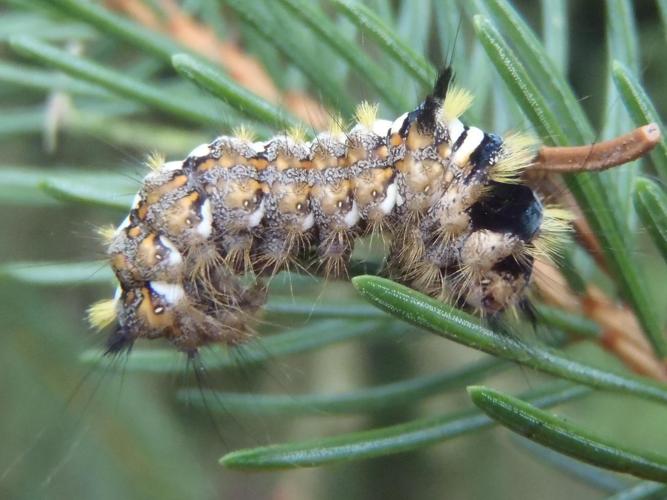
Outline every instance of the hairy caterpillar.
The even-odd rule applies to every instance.
[[[193,354],[203,345],[220,342],[231,345],[242,343],[250,335],[252,314],[261,307],[266,292],[260,278],[293,266],[305,268],[320,267],[326,275],[343,275],[356,238],[378,231],[390,235],[391,243],[386,261],[389,274],[421,291],[491,315],[519,305],[530,282],[535,257],[552,253],[569,227],[566,211],[544,206],[538,194],[519,177],[536,157],[536,144],[527,136],[516,134],[504,138],[464,124],[458,119],[473,101],[469,92],[451,86],[452,72],[448,68],[441,73],[431,94],[415,109],[392,121],[376,119],[377,108],[364,103],[357,110],[357,124],[347,133],[337,126],[306,143],[298,133],[281,134],[265,142],[254,142],[245,134],[223,136],[195,148],[185,160],[165,163],[159,161],[145,179],[128,216],[109,238],[108,256],[120,284],[115,299],[92,306],[91,323],[101,327],[117,319],[118,325],[108,341],[108,353],[129,349],[137,338],[166,338],[180,350]]]

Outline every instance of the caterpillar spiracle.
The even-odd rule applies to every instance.
[[[252,335],[252,317],[264,302],[266,293],[262,279],[294,264],[306,268],[317,267],[330,277],[344,274],[356,239],[371,233],[381,233],[390,239],[385,271],[393,278],[423,292],[491,316],[520,304],[529,286],[535,258],[551,253],[569,227],[567,211],[545,205],[539,194],[522,180],[521,173],[536,159],[536,142],[523,133],[503,137],[463,123],[459,118],[471,104],[472,94],[451,84],[452,70],[444,69],[431,92],[417,108],[392,120],[377,119],[377,107],[364,103],[357,108],[356,123],[347,133],[336,125],[307,142],[296,133],[283,133],[261,143],[244,136],[223,136],[195,148],[183,161],[159,162],[145,178],[128,215],[111,236],[107,254],[119,283],[115,299],[92,306],[90,319],[97,326],[118,322],[106,345],[109,353],[129,349],[138,338],[165,338],[182,352],[193,353],[210,343],[241,344]]]

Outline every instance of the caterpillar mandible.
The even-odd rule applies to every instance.
[[[537,192],[525,183],[520,175],[537,157],[537,143],[525,134],[514,134],[503,137],[466,125],[459,118],[473,102],[471,93],[452,85],[452,70],[442,70],[430,95],[415,109],[391,121],[377,118],[377,108],[364,102],[357,108],[356,123],[347,133],[338,125],[306,142],[298,131],[278,135],[265,142],[254,142],[246,133],[221,137],[195,148],[183,161],[157,162],[145,179],[128,216],[109,237],[108,255],[119,284],[115,298],[92,306],[90,320],[98,328],[117,320],[117,326],[106,343],[109,354],[128,350],[138,338],[165,338],[181,351],[192,354],[209,343],[241,344],[252,335],[252,317],[265,301],[266,290],[261,278],[290,267],[319,268],[328,276],[344,275],[356,238],[376,232],[391,236],[385,268],[391,277],[425,293],[475,310],[483,315],[493,315],[519,305],[529,285],[535,257],[551,254],[569,228],[568,212],[544,204]]]

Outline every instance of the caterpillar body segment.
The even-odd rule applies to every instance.
[[[545,223],[545,211],[538,196],[517,178],[535,156],[534,145],[523,136],[501,137],[464,124],[458,119],[473,99],[468,92],[449,88],[451,73],[448,69],[439,78],[432,93],[416,109],[392,121],[376,119],[377,108],[364,103],[358,108],[356,125],[347,133],[334,129],[306,142],[296,133],[279,135],[265,142],[253,142],[247,133],[236,137],[224,136],[194,149],[183,162],[167,162],[148,173],[130,213],[114,235],[107,251],[121,290],[114,303],[119,326],[108,343],[111,353],[130,347],[137,338],[165,337],[181,350],[191,352],[210,342],[241,343],[250,335],[252,316],[265,300],[261,278],[286,268],[319,266],[328,276],[344,275],[356,238],[377,231],[392,239],[386,267],[391,276],[429,294],[465,304],[487,315],[517,305],[530,281],[534,255],[555,237],[546,229],[562,226]]]

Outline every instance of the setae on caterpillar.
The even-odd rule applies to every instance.
[[[108,354],[128,350],[138,338],[166,338],[179,350],[194,355],[200,347],[213,343],[241,344],[251,336],[252,317],[264,302],[266,291],[262,278],[293,267],[322,270],[326,276],[344,276],[356,238],[373,233],[390,235],[390,248],[385,262],[388,275],[425,293],[474,310],[483,315],[494,315],[520,305],[530,284],[535,259],[555,254],[569,228],[569,212],[543,203],[542,197],[521,176],[538,158],[537,144],[526,135],[515,134],[503,137],[466,125],[458,119],[472,103],[472,94],[452,86],[452,72],[449,67],[440,74],[430,95],[415,109],[391,121],[376,118],[378,108],[363,102],[356,111],[357,124],[346,133],[336,124],[307,143],[299,130],[279,135],[264,142],[255,142],[244,132],[198,146],[182,161],[155,161],[126,218],[109,237],[108,255],[119,285],[115,299],[95,304],[90,311],[91,324],[99,328],[117,320],[118,325],[107,341]],[[546,148],[540,152],[562,161],[557,152]],[[620,154],[602,166],[629,160]],[[587,147],[592,162],[603,162]],[[583,165],[589,159],[579,152]]]

